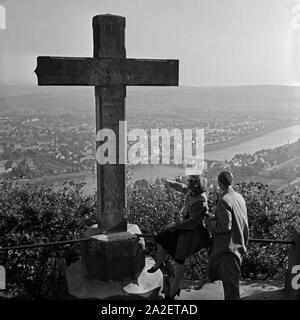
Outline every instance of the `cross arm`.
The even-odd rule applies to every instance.
[[[37,67],[35,71],[38,78],[38,85],[58,85],[73,86],[77,85],[84,86],[103,86],[124,85],[139,86],[137,85],[151,86],[178,86],[178,68],[179,64],[178,60],[163,60],[141,59],[104,58],[86,58],[52,57],[37,57]]]
[[[178,86],[178,74],[179,64],[178,60],[162,60],[140,59],[127,59],[126,64],[126,76],[125,83],[126,85],[137,86],[141,85],[142,86]]]

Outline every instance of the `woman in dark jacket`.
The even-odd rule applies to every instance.
[[[181,183],[165,180],[169,185],[175,189],[186,194],[186,202],[182,211],[184,217],[182,221],[176,223],[172,222],[167,225],[164,230],[155,237],[155,241],[157,242],[157,260],[154,266],[147,271],[153,273],[161,266],[165,252],[169,253],[175,261],[175,278],[170,290],[168,298],[171,299],[180,294],[179,284],[184,274],[184,265],[185,259],[202,248],[207,247],[209,240],[209,233],[202,223],[204,217],[208,210],[207,199],[205,192],[205,183],[200,177],[195,175],[196,176],[189,176],[187,185]]]

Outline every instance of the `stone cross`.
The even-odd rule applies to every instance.
[[[38,79],[38,85],[85,86],[95,86],[96,114],[96,131],[106,128],[114,130],[117,140],[117,151],[116,164],[109,164],[101,165],[97,162],[97,224],[100,232],[127,231],[127,225],[123,215],[126,207],[126,180],[125,165],[120,163],[119,159],[125,155],[119,152],[119,121],[125,121],[125,108],[126,86],[178,86],[178,60],[127,59],[125,48],[125,18],[114,15],[97,15],[93,19],[94,58],[38,57],[36,72]],[[97,148],[101,143],[97,140]]]

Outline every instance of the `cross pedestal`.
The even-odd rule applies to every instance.
[[[128,225],[123,213],[126,208],[125,161],[127,157],[127,150],[122,150],[118,137],[126,137],[125,130],[119,133],[119,122],[125,120],[125,107],[126,85],[138,86],[142,85],[153,86],[178,86],[178,60],[161,60],[127,59],[125,47],[125,18],[113,15],[97,15],[93,19],[94,58],[38,57],[36,71],[39,85],[82,85],[95,87],[96,113],[96,128],[97,132],[102,129],[110,129],[114,131],[116,138],[116,163],[97,163],[97,220],[98,226],[90,228],[84,236],[91,236],[91,241],[82,245],[82,276],[86,279],[94,279],[98,281],[106,281],[110,280],[121,281],[129,277],[135,278],[142,273],[145,263],[145,258],[137,237],[128,231]],[[97,141],[96,149],[106,141]]]
[[[137,234],[141,233],[137,225],[128,224],[127,232],[120,232],[105,234],[98,234],[97,225],[90,227],[84,234],[85,237],[91,237],[90,241],[81,245],[81,260],[71,265],[66,271],[69,293],[72,298],[85,299],[157,299],[163,287],[163,276],[160,270],[152,274],[147,273],[147,269],[151,268],[155,263],[153,259],[144,255],[145,244],[143,239],[138,240]]]
[[[142,245],[141,245],[137,236],[129,232],[119,232],[104,234],[99,234],[97,225],[94,225],[84,233],[84,237],[89,237],[92,239],[87,243],[82,243],[81,248],[82,273],[86,278],[91,279],[95,278],[102,281],[113,280],[119,280],[129,278],[135,279],[143,269],[145,265],[145,259]],[[139,228],[135,230],[139,233]]]

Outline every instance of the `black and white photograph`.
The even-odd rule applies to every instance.
[[[206,304],[219,300],[263,300],[262,307],[269,300],[300,300],[300,0],[0,0],[0,309],[9,302],[11,307],[19,302],[76,301],[75,305],[92,300],[97,307],[97,319],[104,316],[133,317],[151,315],[185,315],[199,317]]]

